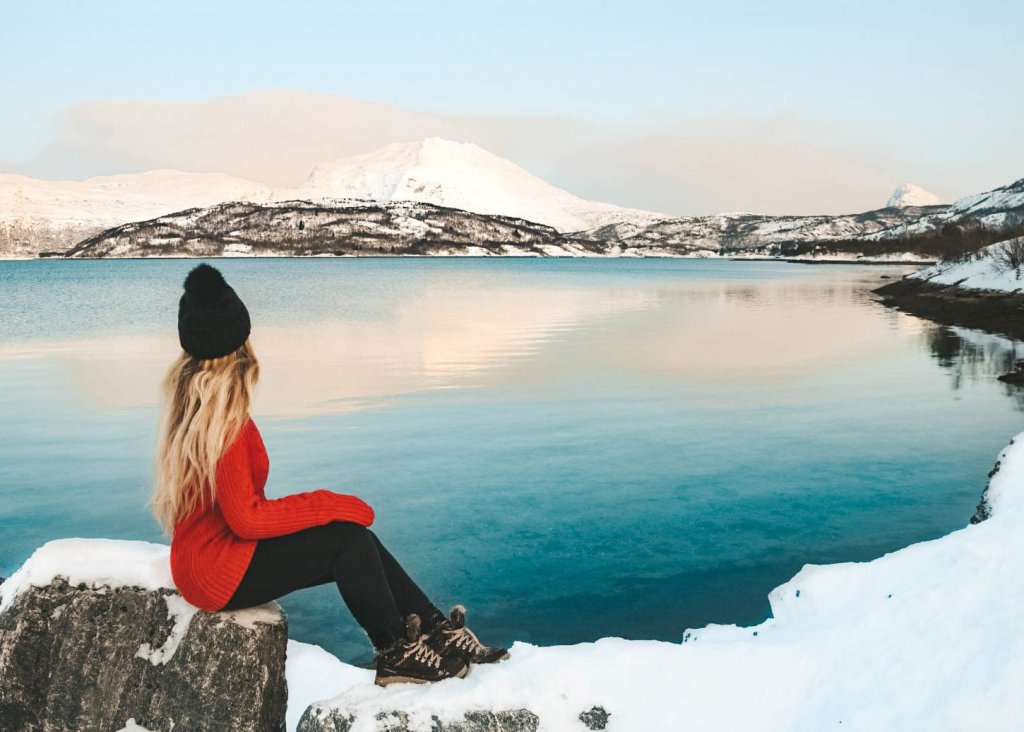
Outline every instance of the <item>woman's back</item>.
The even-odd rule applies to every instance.
[[[202,505],[175,525],[171,551],[172,574],[184,597],[202,609],[218,610],[226,604],[242,578],[255,550],[257,540],[285,535],[333,521],[350,521],[370,526],[374,517],[372,509],[360,499],[322,489],[294,494],[271,500],[265,497],[264,489],[269,470],[269,458],[256,423],[249,417],[234,441],[218,460],[216,472],[216,496],[213,502]]]

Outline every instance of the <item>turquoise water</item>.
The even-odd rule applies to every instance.
[[[570,643],[610,636],[679,640],[684,630],[710,622],[752,624],[768,616],[767,592],[807,563],[864,560],[965,525],[997,452],[1022,426],[1022,401],[994,378],[1013,362],[1015,344],[992,335],[939,327],[880,306],[867,290],[907,268],[686,260],[606,260],[280,259],[217,262],[251,310],[262,377],[253,411],[270,454],[269,497],[316,488],[356,493],[376,507],[376,531],[441,607],[461,601],[485,641]],[[163,541],[144,504],[150,490],[158,382],[177,351],[175,316],[181,280],[194,262],[126,260],[99,262],[0,262],[0,575],[7,576],[42,542],[63,536],[96,536]],[[365,662],[371,649],[331,586],[301,591],[284,599],[293,637],[322,645],[348,661]]]

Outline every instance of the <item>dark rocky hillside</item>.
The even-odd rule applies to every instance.
[[[207,208],[192,209],[103,231],[64,251],[40,255],[79,258],[169,256],[320,256],[449,255],[581,256],[759,256],[814,259],[934,260],[960,256],[1012,234],[1024,225],[1024,180],[986,193],[962,199],[950,206],[887,208],[850,215],[777,216],[740,213],[672,218],[643,223],[632,219],[573,234],[560,234],[555,228],[514,217],[473,213],[426,203],[406,202],[378,203],[354,201],[291,201],[276,203],[227,203]]]
[[[628,223],[610,225],[580,234],[583,238],[594,239],[622,249],[656,249],[675,254],[758,254],[766,256],[784,256],[814,254],[810,251],[801,252],[789,251],[796,242],[802,244],[861,239],[918,220],[923,216],[940,214],[948,208],[944,206],[889,208],[849,215],[773,216],[745,213],[723,214],[667,219],[639,227]],[[860,252],[868,254],[879,246],[869,246],[862,242]]]
[[[299,201],[269,204],[229,203],[201,209],[192,209],[146,221],[122,225],[87,239],[65,252],[53,252],[42,255],[81,258],[174,256],[293,256],[479,254],[577,254],[600,253],[600,247],[584,239],[569,239],[552,228],[512,217],[483,215],[421,203],[396,203],[376,205],[336,205]]]

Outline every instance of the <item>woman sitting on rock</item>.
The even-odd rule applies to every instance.
[[[268,500],[263,491],[269,468],[267,452],[248,410],[260,370],[250,340],[250,318],[245,306],[217,269],[201,263],[188,274],[179,304],[178,329],[182,350],[164,380],[164,412],[159,437],[153,511],[166,533],[172,533],[170,561],[173,580],[185,599],[203,610],[216,611],[256,606],[302,588],[333,582],[376,649],[376,683],[382,686],[395,681],[422,682],[465,676],[469,663],[490,663],[509,657],[506,649],[485,647],[464,623],[464,607],[456,605],[446,618],[418,587],[370,529],[375,512],[359,498],[322,489]]]

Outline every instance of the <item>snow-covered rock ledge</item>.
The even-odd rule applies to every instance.
[[[869,562],[804,567],[795,577],[769,594],[774,617],[755,627],[711,626],[686,633],[683,643],[608,639],[553,648],[514,643],[511,659],[493,667],[474,667],[467,677],[427,686],[396,685],[383,690],[373,686],[370,672],[340,695],[309,707],[299,725],[299,730],[549,730],[561,732],[594,728],[629,731],[726,730],[829,730],[1019,730],[1024,714],[1024,512],[1024,432],[1001,453],[973,524],[937,540],[916,544]],[[474,725],[472,715],[519,710],[523,726]],[[598,706],[607,716],[594,720],[580,713]]]
[[[44,544],[0,588],[0,730],[71,730],[170,729],[283,730],[287,700],[285,676],[286,620],[276,603],[238,612],[206,613],[193,608],[172,586],[166,546],[142,542],[95,539],[63,539]]]

